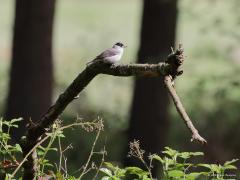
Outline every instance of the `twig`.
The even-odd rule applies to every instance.
[[[104,145],[102,152],[102,157],[101,162],[98,168],[97,167],[97,171],[94,177],[93,176],[93,180],[95,180],[97,177],[100,171],[100,170],[102,167],[105,160],[105,156],[106,152],[105,147]]]
[[[35,149],[48,139],[48,138],[52,136],[53,135],[49,134],[47,135],[32,148],[26,155],[23,160],[19,163],[17,167],[12,174],[11,177],[14,177],[15,175],[21,167],[23,164]],[[95,125],[99,122],[78,122],[80,123],[75,123],[64,126],[58,128],[59,131],[72,127],[77,126],[91,125]],[[69,145],[68,147],[62,152],[66,151],[67,148],[69,148]]]
[[[45,137],[34,146],[27,154],[24,158],[19,164],[18,166],[14,171],[11,176],[12,177],[16,176],[15,175],[23,164],[31,154],[34,150],[35,152],[35,149],[50,137],[50,135],[48,135]]]
[[[130,146],[128,147],[130,147],[129,156],[135,157],[136,158],[140,160],[143,165],[144,165],[148,172],[151,180],[153,180],[151,169],[151,163],[148,167],[148,165],[144,159],[144,155],[145,151],[144,150],[140,148],[140,144],[139,140],[135,140],[134,138],[133,142],[130,142]]]
[[[208,142],[205,139],[200,136],[197,130],[194,126],[191,120],[186,112],[184,107],[183,106],[179,97],[176,92],[176,91],[172,85],[172,81],[170,75],[169,77],[168,75],[164,77],[164,82],[172,98],[174,103],[177,110],[180,115],[191,132],[192,133],[192,137],[191,141],[195,141],[201,143],[201,144],[205,144]]]
[[[103,129],[99,128],[96,136],[94,141],[89,155],[86,163],[83,167],[83,171],[79,177],[80,180],[88,171],[87,168],[93,155],[93,152],[95,148],[97,140],[98,140],[100,133],[102,130]]]

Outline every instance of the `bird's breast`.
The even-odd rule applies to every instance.
[[[103,60],[109,61],[107,62],[115,63],[119,61],[120,61],[120,60],[122,56],[122,54],[118,54],[120,55],[109,56],[111,57],[107,57]]]

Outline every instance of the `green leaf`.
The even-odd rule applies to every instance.
[[[17,119],[13,119],[9,122],[13,123],[18,122],[23,120],[23,118],[15,118]]]
[[[190,153],[188,152],[181,152],[183,153],[179,153],[178,156],[184,159],[186,159],[190,158]]]
[[[110,177],[106,176],[105,176],[100,179],[102,180],[110,180]]]
[[[201,175],[207,175],[207,173],[203,172],[192,172],[194,173],[186,174],[185,176],[187,180],[195,180],[197,178]]]
[[[162,163],[163,165],[164,161],[161,157],[156,154],[154,154],[150,156],[150,159],[154,159]]]
[[[56,179],[59,180],[64,180],[64,176],[61,174],[62,173],[58,171],[56,174]]]
[[[168,166],[176,164],[175,163],[172,159],[165,157],[164,156],[164,161],[167,167]]]
[[[100,168],[100,171],[107,175],[109,176],[107,177],[112,177],[112,173],[111,170],[110,170],[106,168]]]
[[[58,151],[58,149],[56,148],[49,148],[49,151]]]
[[[220,174],[221,172],[222,166],[221,165],[211,164],[211,167],[212,171],[213,171]]]
[[[224,164],[224,166],[232,164],[238,161],[240,159],[233,159],[230,161],[226,161]]]
[[[44,155],[45,153],[46,152],[40,149],[37,149],[37,154],[40,156]]]
[[[228,169],[237,169],[237,167],[233,165],[229,164],[230,165],[224,165],[223,169],[225,170]]]
[[[212,168],[210,164],[209,164],[197,164],[197,166],[208,168],[210,171]]]
[[[179,153],[178,156],[179,157],[184,158],[182,159],[187,159],[191,157],[192,156],[201,156],[205,154],[202,152],[181,152],[183,153]]]
[[[185,164],[177,163],[175,165],[176,169],[180,170],[184,170],[185,168],[186,167],[190,167],[194,165],[190,163],[183,163]]]
[[[223,167],[221,165],[211,164],[198,164],[198,166],[205,167],[209,169],[209,170],[213,172],[218,173],[220,174]]]
[[[66,136],[63,134],[57,134],[57,137],[61,137],[64,138]]]
[[[205,154],[202,152],[190,152],[190,155],[193,156],[203,156]]]
[[[112,163],[108,162],[104,162],[104,165],[109,168],[113,171],[115,171],[116,169],[120,169],[118,167],[113,165]]]
[[[178,153],[179,152],[168,147],[165,147],[166,150],[161,152],[168,155],[171,157],[172,157]]]
[[[150,173],[146,171],[145,171],[138,167],[127,167],[126,166],[125,171],[126,169],[129,174],[141,175],[142,177],[143,175],[147,175]]]
[[[168,171],[168,176],[174,178],[179,178],[184,176],[184,172],[180,170],[172,170]]]

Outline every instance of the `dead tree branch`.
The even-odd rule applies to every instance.
[[[190,130],[192,134],[192,138],[191,141],[195,141],[200,143],[203,144],[207,143],[207,141],[199,135],[198,131],[197,130],[194,126],[191,120],[186,112],[176,91],[172,85],[171,79],[170,76],[165,76],[164,78],[164,82],[172,98],[176,108],[178,112],[184,121],[186,125]]]
[[[93,78],[99,74],[104,74],[116,76],[127,76],[156,77],[161,76],[165,77],[165,83],[172,97],[176,107],[178,111],[192,133],[192,139],[204,143],[206,142],[198,133],[184,109],[181,102],[176,93],[171,83],[173,79],[182,74],[181,66],[184,60],[183,55],[183,51],[180,45],[178,49],[170,54],[165,62],[157,64],[126,64],[128,65],[120,64],[110,64],[103,62],[96,62],[86,67],[76,78],[65,91],[65,92],[60,95],[56,101],[36,124],[30,122],[28,128],[26,136],[22,143],[23,156],[26,156],[39,141],[41,137],[54,122],[64,110],[71,101],[90,83]],[[32,152],[32,155],[28,157],[24,165],[24,173],[23,180],[33,179],[35,175],[36,171],[36,154]]]

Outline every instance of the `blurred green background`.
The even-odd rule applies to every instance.
[[[240,145],[238,141],[240,122],[240,17],[240,0],[204,0],[200,1],[188,0],[179,0],[178,7],[179,12],[178,16],[177,43],[183,43],[186,56],[184,67],[184,74],[176,82],[176,87],[191,118],[196,126],[208,141],[212,148],[208,149],[209,153],[209,159],[223,161],[239,156]],[[54,99],[63,91],[84,67],[87,62],[117,41],[121,41],[129,45],[123,57],[123,63],[135,63],[138,48],[142,6],[141,0],[123,0],[119,1],[107,0],[57,0],[54,29],[54,52],[55,88]],[[128,127],[129,109],[131,101],[133,85],[133,78],[120,78],[101,75],[94,79],[81,95],[79,99],[70,104],[62,117],[67,124],[78,116],[87,120],[91,120],[99,116],[104,119],[106,127],[99,143],[99,149],[104,143],[108,152],[107,160],[120,161],[126,138],[125,131]],[[3,114],[8,87],[11,45],[14,13],[14,0],[0,0],[0,113]],[[180,150],[205,150],[202,147],[189,143],[190,134],[171,104],[171,127],[168,138],[167,145]],[[69,131],[69,136],[74,147],[68,155],[68,160],[76,163],[70,165],[75,168],[80,167],[91,147],[94,135],[80,131]]]

